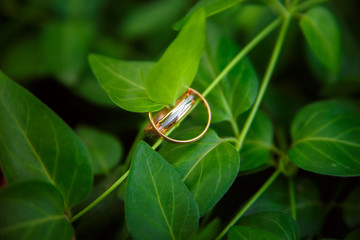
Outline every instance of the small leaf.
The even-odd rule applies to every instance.
[[[8,78],[4,74],[0,72],[0,122],[5,124],[0,124],[0,164],[4,173],[5,177],[10,185],[18,181],[28,179],[37,179],[49,182],[56,186],[63,193],[66,203],[70,206],[84,199],[91,190],[92,180],[92,172],[88,154],[83,144],[69,127],[53,112],[31,94]]]
[[[184,184],[176,171],[156,152],[148,145],[141,141],[136,148],[128,180],[125,207],[125,211],[127,223],[132,236],[136,239],[187,239],[197,231],[199,215],[195,200]]]
[[[162,109],[165,105],[156,103],[150,99],[146,93],[144,86],[145,79],[149,71],[154,65],[152,62],[134,62],[118,60],[98,55],[93,54],[89,56],[89,62],[94,73],[100,84],[108,94],[113,102],[125,110],[133,112],[150,112]]]
[[[62,196],[58,190],[50,184],[43,182],[22,182],[8,187],[0,191],[0,210],[1,214],[0,223],[0,238],[9,240],[24,239],[37,239],[50,240],[54,239],[65,240],[69,240],[73,239],[74,232],[68,219],[64,214],[64,201]]]
[[[252,123],[249,131],[245,139],[244,144],[240,151],[241,161],[241,171],[246,171],[254,169],[264,164],[269,160],[270,156],[270,150],[272,146],[273,142],[273,127],[271,122],[267,116],[261,112],[257,112],[255,117]]]
[[[317,234],[320,232],[324,222],[325,213],[322,204],[319,191],[316,187],[314,183],[307,179],[295,179],[295,195],[297,219],[301,236],[301,237],[305,237]],[[288,184],[284,178],[279,178],[267,189],[251,207],[247,212],[247,214],[253,214],[268,211],[280,211],[290,215],[291,213],[291,209]]]
[[[360,176],[360,146],[359,142],[360,138],[360,118],[355,109],[345,102],[337,101],[326,101],[311,104],[299,111],[292,124],[292,137],[294,142],[289,152],[289,158],[298,166],[308,171],[335,176]]]
[[[113,136],[90,127],[82,126],[78,126],[77,131],[78,135],[83,142],[87,149],[89,154],[93,169],[94,174],[108,174],[113,167],[120,161],[122,153],[122,147],[119,141]]]
[[[233,226],[230,230],[228,236],[228,240],[236,240],[259,239],[270,240],[277,239],[296,240],[300,238],[296,223],[291,217],[283,213],[279,212],[265,212],[253,215],[244,217],[236,224],[240,226]]]
[[[305,37],[309,45],[319,60],[323,64],[330,70],[336,73],[340,70],[341,59],[340,36],[340,30],[337,22],[334,16],[330,11],[323,7],[314,7],[308,11],[302,17],[300,21],[300,26]]]
[[[68,86],[74,86],[79,81],[79,77],[86,65],[86,59],[94,33],[94,26],[88,22],[80,21],[69,21],[65,22],[52,22],[46,25],[42,35],[43,43],[42,43],[44,55],[47,63],[52,73],[64,84]]]
[[[226,120],[232,120],[251,107],[256,97],[258,89],[258,79],[255,71],[250,61],[246,58],[245,58],[233,67],[234,68],[229,72],[215,89],[206,97],[212,110],[212,122],[214,123]],[[228,38],[224,37],[222,32],[213,25],[209,25],[207,37],[207,43],[205,51],[201,60],[197,77],[194,83],[194,87],[200,91],[205,90],[217,76],[236,55],[241,50],[233,41]]]
[[[189,88],[195,77],[201,56],[204,48],[206,35],[206,24],[204,10],[200,9],[194,13],[187,23],[167,49],[163,55],[150,71],[145,81],[146,92],[152,100],[159,103],[175,105],[176,100]]]
[[[192,13],[201,8],[204,8],[206,16],[207,17],[211,16],[215,14],[225,10],[245,0],[201,0],[203,1],[198,1],[198,3],[192,7],[188,14],[174,25],[173,28],[177,30],[181,29],[188,20]]]
[[[341,205],[343,209],[343,213],[344,219],[347,225],[351,228],[352,228],[360,224],[360,188],[358,187],[353,190],[348,196],[343,204]]]
[[[239,165],[240,161],[238,152],[232,145],[221,140],[213,130],[209,130],[205,136],[200,140],[194,143],[185,145],[164,144],[160,152],[166,160],[170,162],[179,173],[183,181],[193,195],[198,204],[200,217],[210,210],[217,203],[230,187],[234,181],[239,170]],[[196,128],[181,132],[175,137],[190,138],[194,135],[194,132],[201,132],[200,128]]]

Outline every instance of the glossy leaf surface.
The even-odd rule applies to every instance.
[[[206,97],[212,110],[212,122],[220,122],[220,121],[236,119],[238,115],[250,108],[256,98],[258,87],[258,79],[255,71],[250,61],[246,58],[234,66],[234,67],[224,78],[216,88]],[[201,91],[206,89],[216,77],[236,55],[241,49],[231,40],[223,35],[221,31],[214,26],[209,25],[207,37],[207,43],[206,48],[200,63],[199,70],[194,86],[197,89]]]
[[[360,187],[356,188],[352,191],[350,193],[347,197],[345,201],[341,204],[343,211],[344,220],[349,227],[352,228],[360,224],[360,188],[358,188]]]
[[[0,210],[1,214],[0,223],[0,238],[8,240],[27,239],[39,239],[50,240],[54,239],[65,240],[70,240],[73,238],[74,232],[68,219],[64,214],[64,201],[62,196],[58,190],[50,184],[43,182],[31,182],[31,181],[12,185],[0,191]]]
[[[337,176],[356,176],[360,175],[360,146],[359,142],[360,136],[360,120],[359,113],[349,103],[338,101],[325,101],[311,104],[302,109],[295,118],[292,124],[292,133],[293,143],[289,153],[290,160],[300,167],[306,170],[318,173]]]
[[[240,151],[241,161],[241,171],[245,171],[254,169],[266,163],[266,162],[270,157],[270,150],[272,146],[273,142],[273,127],[271,122],[267,116],[261,112],[257,112],[257,113],[252,123],[249,131],[245,139],[244,144]]]
[[[37,179],[49,182],[55,185],[63,194],[67,204],[72,205],[85,198],[91,189],[92,181],[92,172],[88,154],[83,144],[69,127],[53,112],[35,97],[26,90],[15,83],[0,72],[0,122],[5,124],[0,124],[0,161],[5,177],[10,185],[17,181],[28,179]]]
[[[200,9],[194,13],[187,23],[159,60],[150,71],[146,79],[145,84],[146,91],[152,100],[158,103],[175,105],[176,100],[191,86],[197,72],[200,59],[204,48],[206,36],[206,23],[204,10]]]
[[[178,171],[184,182],[193,195],[199,207],[200,217],[208,211],[217,203],[230,187],[235,179],[239,170],[240,159],[238,153],[232,145],[221,140],[213,130],[209,130],[207,134],[200,140],[194,143],[183,145],[165,144],[160,152],[165,159]],[[187,139],[193,137],[195,132],[201,132],[200,128],[195,128],[179,133],[175,138],[182,138]]]
[[[301,237],[305,237],[314,235],[320,232],[324,222],[325,214],[321,200],[319,191],[313,182],[307,179],[296,179],[294,184],[295,194],[297,221],[299,228]],[[252,206],[247,213],[252,214],[269,211],[280,211],[290,215],[291,211],[288,183],[285,178],[279,178],[268,188]]]
[[[300,26],[304,35],[308,43],[312,50],[323,65],[334,72],[338,72],[340,69],[341,60],[340,35],[340,31],[339,27],[335,18],[331,12],[325,8],[321,7],[314,7],[307,12],[301,18],[300,22]]]
[[[108,94],[113,102],[125,110],[133,112],[146,112],[160,110],[165,105],[156,103],[149,98],[145,90],[144,83],[145,85],[145,79],[149,71],[154,65],[152,62],[133,62],[118,60],[98,55],[90,55],[89,60],[92,69],[100,84]]]
[[[78,126],[77,131],[78,135],[83,142],[87,149],[90,157],[94,174],[108,174],[113,167],[120,161],[122,153],[122,147],[119,141],[113,136],[109,134],[95,129],[90,127],[84,126]]]
[[[182,181],[180,177],[170,164],[166,162],[163,158],[148,145],[141,141],[136,148],[128,180],[125,207],[125,211],[127,223],[132,236],[136,239],[187,239],[197,231],[199,215],[195,200]]]
[[[202,1],[198,1],[196,5],[194,5],[187,15],[182,19],[177,22],[174,26],[175,29],[178,30],[184,26],[184,25],[188,20],[191,14],[192,13],[201,8],[204,8],[206,16],[207,17],[211,16],[215,14],[225,10],[245,0],[200,0]]]
[[[231,228],[228,235],[229,240],[261,239],[268,240],[278,239],[295,240],[300,239],[300,238],[296,223],[291,217],[283,213],[279,212],[265,212],[241,218],[236,225]]]

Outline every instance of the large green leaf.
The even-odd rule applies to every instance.
[[[240,151],[241,161],[241,171],[245,171],[254,169],[264,164],[269,160],[270,156],[270,149],[272,148],[273,140],[273,127],[271,122],[267,116],[261,112],[257,112],[255,117],[252,123],[248,133],[245,139],[244,144]]]
[[[122,147],[120,143],[114,136],[87,126],[78,126],[77,131],[78,135],[83,142],[87,149],[90,157],[94,174],[108,174],[113,167],[120,161],[122,153]]]
[[[132,235],[136,239],[187,239],[197,231],[199,215],[195,200],[182,181],[180,177],[170,164],[169,164],[156,152],[148,145],[141,141],[136,148],[128,180],[125,207],[126,218],[129,229]]]
[[[325,215],[321,200],[319,191],[314,184],[314,183],[307,179],[295,179],[295,204],[298,223],[301,237],[304,237],[314,235],[320,232],[324,222]],[[251,207],[247,212],[247,214],[253,214],[268,211],[280,211],[291,215],[291,210],[289,192],[288,184],[285,178],[280,178],[270,186]]]
[[[145,79],[149,71],[154,65],[152,62],[138,62],[122,61],[98,55],[92,55],[89,56],[89,61],[92,69],[101,86],[103,87],[110,97],[113,102],[125,110],[135,112],[148,112],[160,110],[165,105],[156,103],[149,98],[145,90],[144,83],[145,85]]]
[[[360,187],[357,187],[348,195],[346,199],[341,205],[342,206],[344,219],[347,225],[351,228],[356,226],[360,224]]]
[[[189,88],[195,77],[201,56],[204,48],[206,35],[205,31],[206,27],[205,14],[203,8],[194,13],[175,39],[166,50],[163,55],[150,71],[145,81],[145,85],[146,91],[152,100],[159,103],[175,105],[176,100]]]
[[[94,33],[94,26],[88,22],[82,21],[77,21],[56,22],[51,22],[45,26],[42,36],[42,45],[46,61],[51,71],[63,84],[71,86],[75,85],[78,82],[80,75],[85,68],[86,64],[86,59]]]
[[[66,203],[72,205],[85,198],[91,189],[92,181],[92,172],[88,154],[84,146],[71,129],[53,112],[31,94],[8,78],[4,74],[0,72],[0,123],[0,161],[5,177],[9,184],[26,179],[38,179],[52,183],[63,193]]]
[[[235,179],[239,170],[239,155],[235,148],[230,144],[220,139],[214,131],[210,129],[206,135],[200,140],[192,144],[180,145],[176,145],[168,143],[163,146],[160,152],[166,160],[170,162],[179,173],[183,181],[191,192],[196,200],[199,207],[200,217],[208,211],[217,203],[230,187]],[[200,128],[193,128],[173,136],[176,138],[183,138],[187,139],[193,137],[195,133],[201,132]]]
[[[240,114],[250,108],[256,98],[258,87],[258,79],[255,71],[250,61],[246,57],[235,66],[224,78],[221,82],[207,97],[209,103],[212,110],[212,122],[217,122],[234,119]],[[205,90],[215,78],[226,66],[241,49],[231,40],[223,35],[223,33],[213,25],[209,25],[207,37],[207,45],[199,66],[199,72],[193,86],[199,90]]]
[[[199,1],[194,5],[186,16],[180,20],[174,25],[174,29],[178,30],[184,26],[184,25],[188,20],[192,13],[201,8],[204,8],[206,16],[207,17],[211,16],[215,14],[225,10],[245,0],[202,0],[200,1]]]
[[[314,7],[304,14],[301,18],[300,22],[300,26],[304,35],[308,43],[312,50],[320,61],[323,64],[330,70],[337,73],[340,69],[341,59],[340,34],[340,30],[336,20],[332,13],[324,7]]]
[[[345,102],[337,101],[326,101],[311,104],[299,111],[292,124],[292,133],[293,143],[289,153],[290,159],[298,166],[306,170],[318,173],[337,176],[360,176],[360,118],[357,111]]]
[[[291,217],[283,213],[279,212],[265,212],[261,213],[244,217],[238,221],[238,225],[232,227],[229,232],[228,237],[229,240],[240,240],[257,239],[272,240],[276,239],[289,240],[295,240],[300,238],[296,223]]]
[[[26,239],[30,240],[35,239],[50,240],[54,239],[63,240],[69,240],[73,239],[74,232],[68,219],[64,214],[64,201],[62,196],[58,190],[50,184],[43,182],[33,182],[22,182],[5,188],[0,191],[0,210],[1,214],[0,223],[0,238],[5,240],[11,240]]]

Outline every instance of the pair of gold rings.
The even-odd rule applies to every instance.
[[[170,142],[177,143],[189,143],[194,142],[198,140],[204,136],[208,129],[210,125],[211,119],[211,112],[210,107],[206,100],[200,93],[193,89],[189,88],[185,94],[176,102],[176,104],[170,111],[165,108],[153,117],[151,111],[148,114],[150,125],[145,131],[151,135],[156,135],[160,136],[166,140]],[[202,101],[206,109],[208,117],[206,126],[204,130],[197,136],[191,139],[185,140],[179,140],[171,138],[164,134],[173,127],[177,123],[186,116],[186,115],[194,105],[196,101],[195,96]]]

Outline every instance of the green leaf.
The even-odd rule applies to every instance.
[[[122,154],[123,149],[119,141],[113,136],[109,134],[95,129],[90,127],[84,126],[78,126],[77,131],[78,135],[83,142],[87,149],[90,157],[94,174],[108,174],[113,167],[120,161]]]
[[[219,234],[220,230],[221,222],[219,218],[215,218],[215,219],[210,222],[210,223],[206,225],[206,227],[195,236],[192,238],[190,239],[195,240],[204,240],[215,239],[218,234]]]
[[[152,62],[134,62],[118,60],[98,55],[92,55],[89,56],[89,62],[94,73],[100,84],[108,94],[113,102],[125,110],[133,112],[150,112],[162,109],[165,105],[156,103],[149,98],[145,90],[144,85],[145,79],[149,71],[154,65]]]
[[[305,37],[309,45],[321,63],[331,70],[336,73],[340,71],[341,57],[340,30],[337,22],[334,16],[330,11],[323,7],[315,7],[307,11],[301,18],[300,22],[300,26]]]
[[[266,115],[259,111],[256,115],[252,123],[248,133],[245,139],[244,144],[240,151],[241,161],[241,167],[240,171],[246,171],[254,169],[264,164],[269,160],[270,156],[270,149],[272,148],[273,140],[273,128],[272,124],[270,120]]]
[[[31,94],[8,78],[4,74],[0,72],[0,122],[5,124],[0,124],[0,164],[4,173],[5,177],[9,184],[22,180],[29,179],[37,179],[49,182],[56,186],[63,194],[67,204],[72,205],[84,199],[90,191],[92,183],[92,172],[88,154],[83,144],[69,127],[53,112]]]
[[[170,164],[169,164],[156,152],[148,145],[141,141],[136,148],[128,180],[125,207],[125,211],[127,223],[132,236],[136,239],[187,239],[197,231],[199,215],[195,200],[182,181],[180,177]]]
[[[300,167],[308,171],[324,174],[338,176],[356,176],[360,175],[360,146],[359,142],[360,136],[360,117],[356,110],[351,106],[345,102],[335,100],[313,103],[299,111],[292,124],[292,133],[293,143],[289,153],[290,160]]]
[[[343,216],[346,223],[350,228],[352,228],[360,224],[360,187],[358,187],[351,191],[350,193],[346,199],[341,205],[343,210]]]
[[[67,21],[65,22],[52,22],[46,25],[42,34],[43,43],[42,43],[45,59],[52,73],[64,84],[68,86],[74,86],[79,81],[79,77],[86,65],[86,60],[94,33],[94,26],[88,22],[82,21]]]
[[[64,207],[63,198],[59,191],[56,188],[49,184],[44,182],[33,182],[22,182],[5,188],[0,191],[0,210],[1,214],[0,223],[0,238],[9,240],[26,239],[37,239],[50,240],[54,239],[65,240],[73,240],[74,232],[68,219],[64,214]]]
[[[360,239],[360,227],[358,227],[352,231],[347,235],[346,236],[344,239],[345,240],[356,240]]]
[[[228,73],[220,83],[207,97],[209,103],[212,111],[212,122],[214,123],[226,120],[230,120],[234,119],[243,112],[250,108],[256,97],[258,89],[258,79],[255,71],[250,61],[246,58],[245,58],[234,66],[233,70]],[[193,86],[200,91],[205,90],[214,79],[239,52],[240,48],[230,39],[224,36],[222,32],[213,25],[209,25],[208,31],[206,48],[200,63],[198,74]]]
[[[206,24],[204,10],[200,9],[194,13],[175,39],[166,50],[163,55],[150,71],[145,81],[145,85],[146,91],[151,99],[156,102],[159,103],[175,105],[176,100],[189,88],[195,77],[201,56],[204,48],[206,35]]]
[[[230,144],[220,139],[214,131],[210,129],[202,139],[192,144],[180,145],[165,143],[160,152],[165,159],[172,164],[179,173],[183,181],[193,195],[199,207],[200,217],[207,212],[217,203],[230,187],[234,181],[238,173],[240,160],[239,155],[235,148]],[[195,133],[201,133],[201,128],[195,128],[180,132],[173,137],[187,139],[193,137]]]
[[[194,5],[186,16],[174,24],[173,28],[177,30],[181,29],[186,23],[189,19],[192,13],[201,8],[205,10],[206,17],[208,17],[225,10],[245,0],[201,0],[195,5]]]
[[[240,226],[233,226],[230,230],[228,236],[228,240],[235,240],[260,239],[269,240],[278,239],[295,240],[300,238],[296,223],[291,217],[283,213],[279,212],[266,212],[244,217],[237,223]]]
[[[301,236],[301,237],[305,237],[317,234],[321,231],[324,221],[325,213],[323,208],[319,191],[314,183],[307,179],[295,179],[295,195],[297,219]],[[274,182],[260,197],[251,207],[247,212],[247,214],[252,214],[269,211],[280,211],[290,215],[291,214],[291,210],[288,184],[285,178],[280,178]]]

